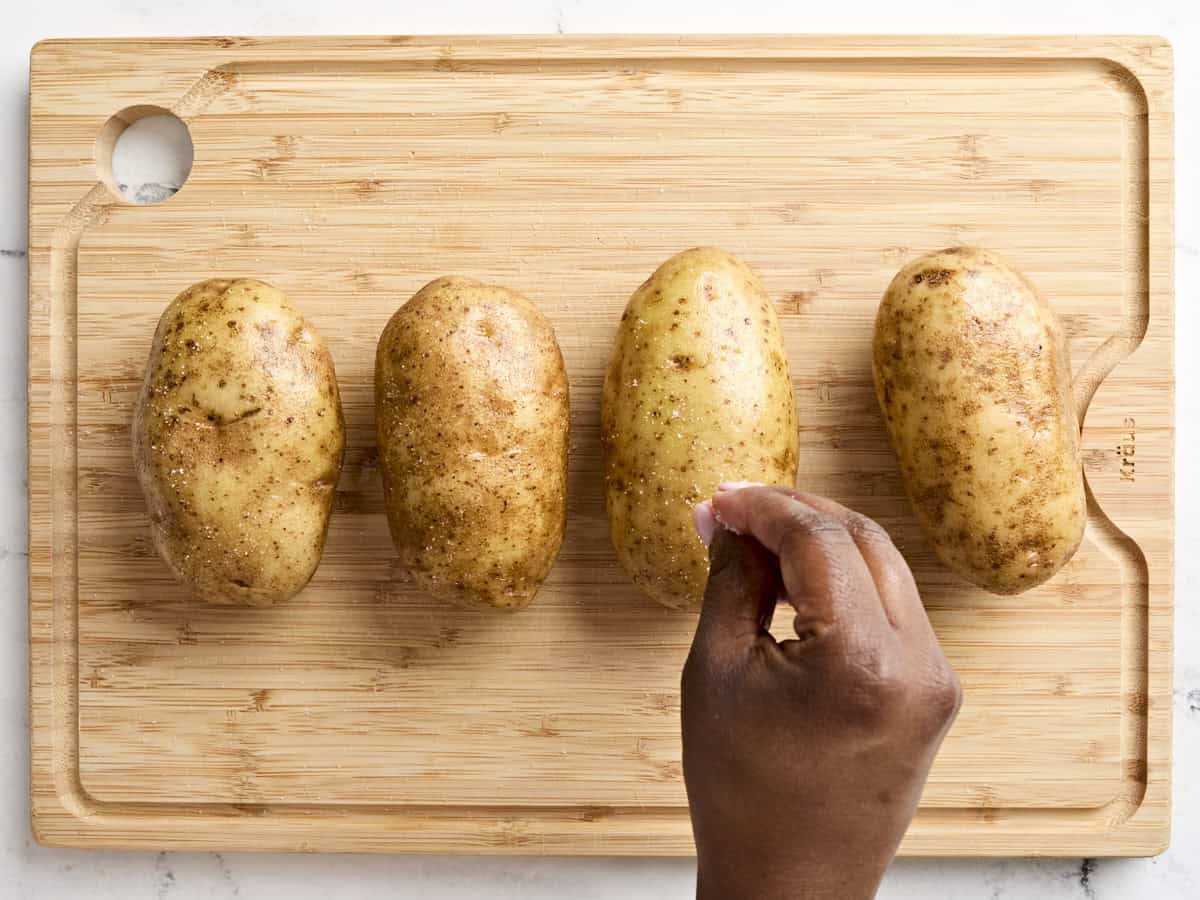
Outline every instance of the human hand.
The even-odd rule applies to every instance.
[[[908,566],[884,530],[873,521],[824,498],[779,487],[733,485],[696,508],[697,527],[710,549],[710,576],[698,627],[682,678],[683,766],[698,856],[699,899],[872,898],[914,814],[932,761],[961,704],[961,689],[929,623]],[[794,606],[796,638],[778,642],[766,631],[780,597]]]

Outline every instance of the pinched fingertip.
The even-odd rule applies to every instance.
[[[734,491],[752,487],[761,487],[765,486],[762,482],[742,481],[729,481],[719,483],[716,490],[720,493]]]

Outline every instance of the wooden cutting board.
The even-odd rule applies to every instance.
[[[680,770],[678,678],[695,619],[644,601],[618,566],[605,531],[598,434],[598,393],[616,323],[630,292],[667,256],[690,245],[719,244],[755,266],[779,307],[795,380],[802,484],[881,520],[913,565],[933,624],[965,686],[966,704],[938,760],[903,850],[906,854],[1151,854],[1165,847],[1169,825],[1173,502],[1172,93],[1170,46],[1155,38],[770,37],[369,38],[50,41],[31,58],[29,423],[32,808],[37,839],[51,845],[172,848],[675,855],[693,852]],[[1050,583],[1018,597],[986,596],[936,564],[910,513],[870,386],[869,345],[875,307],[892,274],[916,253],[962,242],[996,248],[1032,277],[1063,317],[1070,338],[1091,503],[1087,541]],[[131,410],[157,317],[181,288],[210,276],[257,276],[282,288],[330,342],[348,424],[348,450],[324,560],[309,589],[278,609],[229,609],[190,604],[153,551],[129,455]],[[387,536],[373,438],[372,359],[383,323],[425,281],[452,272],[516,287],[553,319],[572,381],[570,519],[562,555],[534,607],[517,615],[445,608],[408,588]],[[190,126],[196,165],[181,192],[160,206],[136,207],[114,197],[100,170],[120,122],[146,104],[173,110]]]

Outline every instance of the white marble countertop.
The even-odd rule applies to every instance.
[[[23,0],[0,16],[0,179],[6,201],[0,213],[0,458],[6,476],[0,482],[0,715],[8,727],[0,731],[0,892],[3,898],[289,898],[386,896],[433,898],[685,898],[694,890],[691,860],[322,856],[45,850],[32,841],[28,819],[27,600],[25,391],[28,54],[33,42],[46,37],[216,34],[666,32],[859,32],[1156,33],[1174,43],[1176,70],[1176,283],[1178,335],[1200,334],[1200,5],[1192,0],[1004,0],[914,0],[902,5],[878,0],[822,4],[752,0],[710,5],[698,0],[447,0],[419,5],[377,0],[332,4],[310,0],[204,0],[106,0]],[[1177,582],[1173,841],[1168,853],[1150,860],[899,860],[889,872],[879,897],[961,900],[1093,898],[1175,900],[1200,897],[1200,637],[1200,555],[1186,550],[1200,546],[1200,487],[1196,471],[1185,464],[1200,435],[1200,359],[1185,350],[1178,355]]]

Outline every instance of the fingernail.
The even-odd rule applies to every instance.
[[[738,490],[750,487],[760,487],[764,485],[760,482],[742,481],[733,481],[718,483],[717,492],[725,492]]]
[[[710,499],[695,505],[693,509],[693,517],[696,530],[702,542],[706,547],[710,545],[718,525]]]

